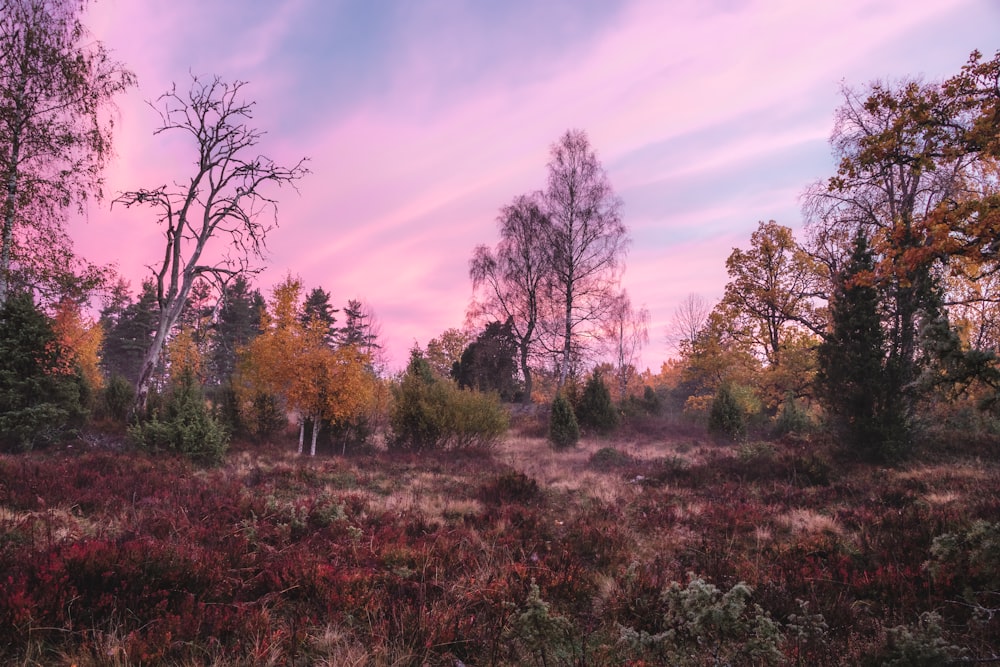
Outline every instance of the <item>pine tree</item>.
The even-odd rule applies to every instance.
[[[332,307],[330,300],[331,295],[320,287],[316,287],[307,296],[303,308],[302,321],[304,325],[313,320],[320,322],[325,326],[324,341],[332,348],[335,344],[336,331],[335,327],[336,319],[335,314],[340,311]]]
[[[867,458],[894,458],[902,453],[908,439],[903,403],[896,370],[888,358],[880,314],[878,289],[872,284],[874,261],[866,236],[859,230],[850,260],[837,280],[831,304],[831,331],[818,350],[819,371],[817,380],[820,394],[830,412],[841,428],[850,446]]]
[[[105,335],[102,348],[102,365],[108,377],[121,376],[134,385],[137,381],[145,351],[148,346],[158,318],[155,289],[151,281],[145,281],[142,287],[142,292],[137,302],[132,300],[128,293],[119,293],[114,303],[102,311],[101,322],[105,329]]]
[[[6,304],[0,311],[0,445],[3,449],[26,450],[58,440],[70,429],[82,424],[86,414],[84,406],[87,390],[85,382],[59,343],[51,322],[35,305],[29,294],[12,292]]]
[[[463,352],[459,362],[452,369],[452,375],[461,388],[470,388],[485,392],[496,391],[503,400],[509,401],[513,400],[518,389],[516,356],[518,352],[518,345],[513,333],[510,321],[505,324],[491,322]]]
[[[563,449],[573,446],[578,442],[580,435],[579,426],[571,404],[560,391],[553,402],[551,411],[548,436],[551,443],[556,449]]]
[[[209,384],[220,386],[228,385],[237,365],[237,351],[260,334],[261,315],[264,309],[264,300],[259,291],[251,288],[245,277],[240,276],[225,288],[220,298],[222,302],[218,309],[218,314],[212,334],[212,343],[209,355],[210,377]]]
[[[595,370],[588,379],[576,410],[576,415],[580,425],[591,428],[602,434],[607,434],[616,428],[619,423],[619,416],[610,396],[610,392],[601,375]]]

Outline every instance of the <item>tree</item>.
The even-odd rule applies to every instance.
[[[459,363],[466,348],[472,341],[471,336],[468,332],[454,328],[449,328],[437,337],[431,339],[426,345],[425,357],[435,375],[441,378],[451,378],[454,366]]]
[[[563,449],[573,446],[578,442],[580,435],[579,426],[571,405],[562,392],[558,392],[552,404],[550,418],[548,436],[550,443],[557,449]]]
[[[20,292],[10,294],[6,304],[0,308],[0,448],[23,450],[58,440],[70,429],[81,425],[86,414],[85,407],[86,384],[73,362],[72,354],[61,345],[49,319],[37,307],[28,293]]]
[[[712,309],[712,305],[698,294],[690,292],[674,310],[666,340],[677,352],[681,351],[685,343],[689,344],[694,341],[704,326]]]
[[[569,130],[551,148],[547,188],[542,195],[545,212],[549,220],[547,243],[551,257],[554,288],[560,305],[553,333],[561,344],[555,347],[560,354],[559,387],[564,384],[584,346],[582,338],[594,334],[594,328],[604,319],[612,302],[628,241],[626,228],[620,218],[621,201],[616,195],[583,130]]]
[[[302,317],[304,323],[314,320],[325,326],[324,337],[324,342],[331,347],[335,345],[336,331],[334,326],[336,321],[335,314],[340,311],[332,307],[330,300],[330,294],[319,286],[310,291],[305,300]]]
[[[619,424],[619,415],[612,402],[610,393],[600,373],[596,369],[588,378],[578,404],[574,412],[578,421],[579,425],[589,427],[601,434],[607,434],[614,430]]]
[[[637,311],[633,309],[630,299],[626,291],[622,291],[614,300],[604,325],[604,337],[610,347],[615,367],[615,377],[617,381],[620,401],[624,403],[628,396],[628,387],[630,382],[636,375],[636,367],[642,347],[649,341],[648,330],[650,318],[649,311],[644,307]]]
[[[238,350],[246,345],[260,333],[261,316],[265,307],[263,298],[258,289],[252,289],[245,276],[241,275],[226,285],[219,298],[218,313],[213,327],[210,360],[212,383],[219,386],[228,383],[236,369]]]
[[[90,389],[94,391],[100,390],[104,384],[100,366],[100,351],[103,341],[103,330],[99,323],[95,323],[83,314],[80,304],[70,298],[64,298],[55,309],[52,326],[60,344],[70,357],[76,369],[87,383]]]
[[[748,250],[734,249],[727,260],[726,265],[729,278],[721,306],[731,314],[735,332],[746,339],[770,366],[779,366],[789,330],[798,325],[813,330],[820,328],[813,301],[817,296],[817,270],[808,256],[795,242],[790,228],[770,222],[759,222],[757,230],[751,235],[751,244]]]
[[[477,247],[470,263],[470,276],[473,281],[473,287],[481,296],[472,302],[469,312],[470,318],[509,323],[518,348],[520,372],[524,383],[523,403],[531,403],[532,377],[530,361],[538,341],[538,330],[543,311],[543,305],[551,279],[551,254],[548,244],[550,222],[543,210],[540,195],[520,195],[510,204],[502,209],[498,221],[501,239],[493,250],[483,244]]]
[[[818,351],[819,371],[817,382],[825,405],[840,422],[851,446],[864,455],[885,458],[901,453],[900,446],[906,443],[905,418],[897,381],[892,377],[896,360],[889,356],[879,309],[880,297],[874,283],[875,261],[863,231],[859,230],[856,235],[854,250],[850,260],[838,276],[831,306],[831,329]]]
[[[185,97],[175,87],[159,98],[162,124],[156,133],[175,132],[192,135],[197,148],[196,171],[187,182],[176,189],[164,186],[121,193],[114,202],[127,206],[150,206],[157,211],[159,224],[164,225],[165,243],[162,260],[155,272],[156,297],[160,312],[159,323],[144,357],[137,385],[137,405],[144,405],[152,376],[168,336],[184,309],[195,281],[200,278],[221,282],[246,271],[251,261],[261,257],[268,232],[276,222],[276,201],[267,189],[272,186],[293,185],[308,172],[302,159],[292,167],[279,166],[269,158],[255,152],[264,132],[247,125],[254,105],[243,99],[244,82],[228,83],[216,77],[207,82],[192,76],[192,87]],[[264,217],[266,212],[273,213],[270,222]]]
[[[65,247],[67,237],[62,232],[62,213],[72,204],[82,205],[89,195],[101,196],[101,171],[111,151],[111,120],[105,113],[115,95],[135,84],[135,76],[111,58],[101,43],[91,39],[80,19],[86,0],[5,0],[0,13],[0,156],[2,219],[0,223],[0,306],[8,299],[12,262],[32,263],[32,257],[23,247],[18,251],[18,230],[34,230],[36,238],[46,237],[49,247]]]
[[[509,319],[507,323],[491,322],[464,351],[454,371],[453,376],[460,388],[469,388],[484,392],[497,392],[502,400],[513,400],[518,389],[516,376],[517,366],[515,361],[518,345],[512,330],[512,325]]]
[[[101,362],[106,374],[110,378],[119,377],[124,378],[134,385],[138,382],[144,356],[156,329],[159,317],[154,284],[150,281],[144,281],[138,300],[133,302],[126,283],[119,283],[114,289],[111,299],[102,311],[100,321],[105,332],[101,354]]]

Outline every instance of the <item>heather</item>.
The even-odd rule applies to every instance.
[[[689,664],[885,664],[914,655],[934,660],[989,659],[998,653],[996,545],[1000,512],[1000,468],[959,448],[891,469],[851,463],[822,441],[792,439],[731,445],[650,420],[643,431],[626,428],[612,439],[583,439],[576,448],[555,451],[527,418],[491,452],[371,452],[366,455],[297,457],[286,446],[237,444],[218,467],[202,468],[179,456],[117,449],[94,438],[64,448],[0,457],[0,634],[4,662],[27,665],[219,664],[550,665]]]

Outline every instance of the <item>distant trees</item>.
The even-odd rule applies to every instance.
[[[255,151],[264,133],[246,124],[252,116],[252,103],[243,100],[244,82],[227,83],[217,77],[207,81],[192,76],[192,85],[187,94],[178,93],[176,87],[159,98],[162,124],[158,132],[178,132],[190,135],[194,139],[197,155],[195,172],[186,183],[175,189],[165,186],[121,193],[115,201],[126,206],[151,206],[159,215],[158,222],[164,225],[165,245],[162,259],[155,273],[155,291],[159,312],[159,323],[146,350],[137,382],[137,403],[144,405],[152,376],[168,336],[184,309],[195,281],[200,278],[222,282],[247,270],[249,262],[261,256],[268,231],[273,227],[276,201],[268,191],[271,186],[293,185],[308,172],[302,160],[290,167],[283,167]]]
[[[465,348],[457,365],[454,366],[452,375],[460,387],[473,389],[483,392],[497,392],[502,400],[510,401],[514,399],[518,391],[516,358],[518,351],[518,341],[513,332],[512,324],[509,319],[506,323],[492,322]]]
[[[111,58],[102,44],[90,38],[79,18],[87,2],[78,0],[5,0],[0,11],[0,175],[3,183],[0,194],[0,306],[7,301],[15,261],[30,273],[33,269],[52,271],[43,261],[53,256],[37,250],[69,245],[62,231],[62,212],[72,204],[84,202],[89,195],[101,196],[101,170],[111,151],[111,119],[105,113],[115,95],[135,84],[134,75]]]

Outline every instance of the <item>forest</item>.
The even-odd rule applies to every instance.
[[[280,193],[308,185],[308,159],[282,165],[263,155],[246,83],[192,75],[152,103],[164,135],[185,135],[197,153],[171,185],[114,193],[110,199],[158,228],[161,246],[140,286],[74,252],[67,217],[103,197],[101,173],[113,153],[113,100],[137,83],[134,74],[88,34],[74,0],[0,1],[0,204],[0,662],[19,665],[956,665],[1000,662],[1000,57],[975,52],[950,78],[846,85],[831,118],[834,173],[802,189],[803,225],[764,221],[726,260],[727,283],[717,303],[692,293],[678,306],[667,333],[672,355],[657,369],[640,369],[642,349],[663,336],[623,287],[630,240],[625,208],[585,130],[571,128],[553,142],[540,188],[497,203],[496,234],[465,256],[471,293],[464,323],[443,323],[440,335],[413,346],[404,369],[389,368],[376,308],[359,297],[343,300],[289,272],[277,285],[258,285],[268,236],[276,233]]]

